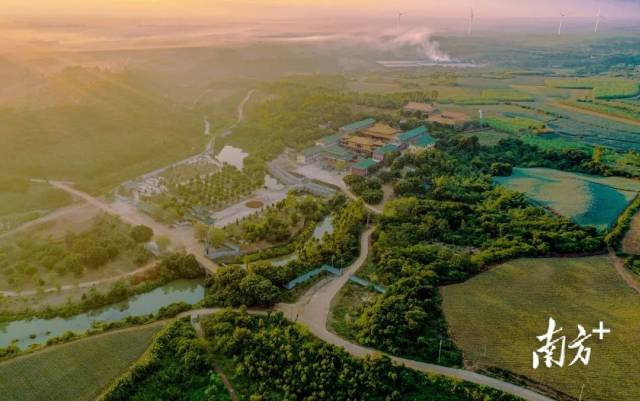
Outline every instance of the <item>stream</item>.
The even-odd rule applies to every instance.
[[[177,280],[148,292],[132,297],[128,300],[93,310],[89,312],[66,318],[62,318],[21,320],[0,323],[0,347],[7,347],[13,340],[17,340],[16,345],[21,348],[25,348],[33,344],[40,344],[46,342],[49,338],[61,335],[68,331],[81,333],[91,328],[94,321],[115,321],[123,319],[129,316],[137,316],[155,313],[162,307],[178,302],[193,304],[201,300],[204,295],[204,288],[202,280]]]

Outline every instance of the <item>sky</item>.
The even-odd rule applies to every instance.
[[[471,7],[478,18],[492,19],[517,17],[524,18],[552,18],[564,13],[576,18],[586,18],[594,16],[600,7],[602,14],[610,18],[636,18],[640,20],[640,0],[396,0],[392,2],[385,0],[0,0],[0,15],[6,16],[61,17],[86,16],[103,17],[182,17],[186,18],[201,17],[222,18],[226,20],[273,19],[287,19],[352,18],[356,17],[379,18],[389,15],[396,15],[400,11],[409,13],[406,17],[421,18],[455,18],[468,15]]]

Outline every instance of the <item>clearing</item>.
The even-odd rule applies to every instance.
[[[629,400],[640,400],[640,388],[634,375],[629,373],[640,370],[640,362],[635,351],[640,348],[640,296],[626,285],[606,256],[579,258],[520,259],[501,265],[462,284],[449,286],[443,289],[443,307],[452,334],[463,351],[468,362],[477,367],[499,367],[551,386],[574,397],[579,397],[581,385],[585,384],[583,399],[594,401]],[[543,345],[535,337],[545,333],[550,316],[554,318],[563,331],[568,343],[578,336],[577,325],[581,323],[589,332],[602,320],[611,331],[601,342],[594,336],[584,345],[592,348],[591,362],[587,367],[579,363],[567,367],[576,354],[568,349],[564,368],[555,367],[548,370],[544,365],[536,370],[532,369],[532,352]]]

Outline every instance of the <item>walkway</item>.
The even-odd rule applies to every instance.
[[[443,375],[455,379],[462,380],[489,387],[517,396],[528,401],[556,401],[550,398],[523,387],[466,370],[450,368],[438,365],[415,361],[386,354],[379,351],[356,344],[342,338],[327,329],[327,321],[329,316],[331,302],[341,288],[349,280],[349,275],[354,273],[364,264],[367,259],[370,247],[370,238],[375,228],[369,228],[363,233],[360,241],[361,253],[355,262],[343,271],[342,275],[334,279],[328,278],[318,283],[311,288],[294,304],[279,304],[274,308],[283,313],[286,318],[306,326],[313,335],[326,342],[342,348],[350,354],[356,357],[385,354],[396,364],[405,366],[426,373]],[[211,308],[184,312],[180,317],[195,315],[201,316],[216,313],[224,308]],[[248,313],[258,315],[266,315],[269,311],[263,310],[249,310]]]

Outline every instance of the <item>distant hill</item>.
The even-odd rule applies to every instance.
[[[35,94],[23,99],[13,108],[0,108],[0,156],[3,174],[27,177],[36,177],[76,181],[80,186],[93,191],[104,189],[120,181],[181,157],[194,153],[202,147],[206,140],[203,134],[203,111],[175,103],[146,83],[144,77],[132,72],[114,72],[91,68],[72,67],[50,76]]]

